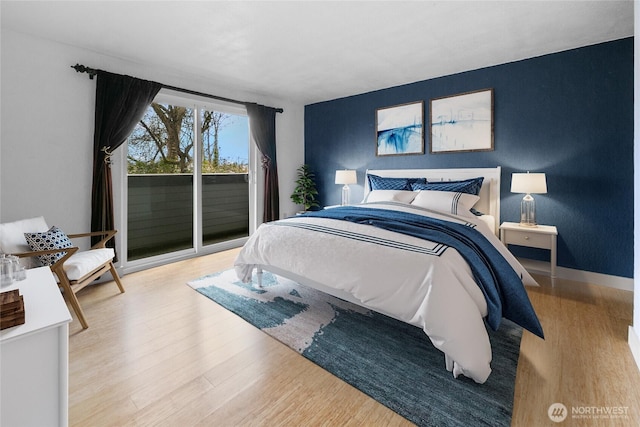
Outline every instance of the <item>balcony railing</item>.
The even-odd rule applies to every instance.
[[[155,175],[128,175],[128,231],[127,250],[128,260],[134,260],[193,247],[194,210],[193,195],[193,175],[171,174],[159,174]],[[249,187],[247,174],[202,174],[202,218],[203,244],[207,245],[219,242],[249,236]]]

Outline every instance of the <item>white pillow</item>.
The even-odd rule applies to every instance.
[[[479,196],[466,193],[441,191],[421,190],[410,204],[428,209],[464,216],[474,217],[470,210],[480,198]]]
[[[415,197],[417,193],[412,191],[400,190],[374,190],[369,192],[365,201],[365,203],[380,202],[397,202],[406,204],[410,204]]]
[[[0,251],[6,254],[13,254],[32,251],[31,250],[23,233],[30,232],[44,232],[49,229],[43,217],[37,217],[6,223],[0,224]],[[21,258],[21,263],[28,268],[40,266],[36,258]]]

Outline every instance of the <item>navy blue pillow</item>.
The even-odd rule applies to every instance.
[[[368,174],[367,176],[370,190],[397,190],[412,191],[412,184],[426,184],[427,180],[424,178],[403,178],[381,177],[376,175]]]
[[[437,182],[415,183],[411,185],[411,190],[416,191],[420,190],[443,191],[459,192],[476,195],[479,195],[484,178],[481,177],[471,179],[456,181],[443,181]]]

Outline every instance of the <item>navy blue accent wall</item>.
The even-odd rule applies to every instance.
[[[511,173],[527,171],[547,173],[548,194],[535,195],[538,223],[558,226],[558,266],[630,278],[633,271],[633,37],[611,42],[381,90],[305,106],[305,160],[316,174],[321,203],[325,205],[340,204],[341,186],[334,183],[335,171],[339,169],[357,169],[359,184],[351,186],[352,201],[362,200],[365,169],[491,167],[502,166],[501,221],[518,222],[521,195],[510,193]],[[425,100],[425,122],[429,122],[429,99],[477,90],[494,88],[494,152],[429,154],[427,133],[425,155],[376,157],[375,152],[375,109],[420,100]]]

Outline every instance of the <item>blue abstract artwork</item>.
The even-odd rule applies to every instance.
[[[380,156],[389,155],[424,154],[424,130],[423,132],[424,103],[420,101],[418,102],[378,109],[376,113],[376,134],[377,140],[376,155]]]
[[[431,100],[430,111],[430,153],[480,151],[488,151],[493,150],[493,89],[489,89]]]

